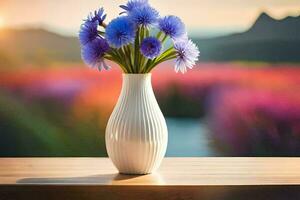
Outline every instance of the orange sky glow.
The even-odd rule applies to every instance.
[[[172,14],[180,16],[186,24],[189,30],[200,32],[204,30],[219,31],[224,32],[232,30],[243,30],[249,27],[260,12],[266,11],[272,16],[276,18],[281,18],[287,15],[291,15],[295,16],[300,14],[300,0],[150,0],[151,4],[160,11],[161,15]],[[120,11],[118,5],[124,4],[126,0],[63,0],[0,0],[0,27],[4,25],[12,27],[22,27],[26,26],[45,27],[49,29],[63,34],[76,35],[79,27],[82,21],[90,11],[103,6],[108,14],[108,20],[117,16]]]

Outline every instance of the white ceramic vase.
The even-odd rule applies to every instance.
[[[156,100],[151,83],[151,74],[123,74],[123,83],[121,93],[117,103],[111,115],[106,128],[106,148],[110,158],[120,173],[129,174],[147,174],[153,172],[159,167],[167,149],[168,133],[166,123],[163,115]]]

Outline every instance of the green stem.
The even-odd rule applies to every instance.
[[[146,29],[146,35],[145,33],[146,37],[149,37],[150,34],[149,29],[146,28],[145,31]]]
[[[132,52],[133,53],[131,45],[127,45],[126,48],[127,54],[129,57],[131,66],[133,69],[134,64],[134,60],[133,56]]]
[[[125,64],[127,67],[128,68],[129,68],[132,73],[133,71],[133,69],[130,62],[130,57],[128,60],[127,56],[128,57],[126,52],[126,48],[124,46],[120,48],[120,52],[122,56],[122,60],[124,60]]]
[[[176,55],[177,53],[175,52],[173,47],[172,47],[168,49],[162,54],[162,55],[153,60],[153,62],[147,64],[149,65],[146,68],[146,72],[148,72],[148,73],[155,67],[159,64],[165,61],[173,59],[177,57]]]
[[[160,38],[163,33],[164,32],[160,31],[158,32],[156,37],[158,38],[156,39],[160,39]]]
[[[123,66],[123,63],[122,65],[118,59],[117,60],[115,56],[109,55],[105,55],[104,58],[108,60],[112,61],[118,64],[121,68],[124,73],[127,73],[127,71],[126,67]]]
[[[138,72],[141,73],[146,59],[141,53],[139,48],[139,67],[138,65],[139,69]],[[146,36],[147,38],[147,33],[148,29],[145,27],[141,27],[141,32],[140,43],[139,43],[140,45]]]
[[[127,60],[128,68],[129,66],[132,70],[133,68],[133,63],[132,65],[131,55],[130,46],[128,45],[124,47],[124,51],[126,58],[123,58]]]
[[[168,35],[165,34],[161,42],[164,43],[168,36]]]
[[[138,28],[137,31],[135,39],[135,46],[134,50],[135,54],[135,58],[133,59],[135,59],[134,63],[136,70],[136,72],[138,72],[138,68],[139,56],[139,42],[140,32],[140,28]]]

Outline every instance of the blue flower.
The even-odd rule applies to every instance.
[[[110,49],[109,45],[106,40],[100,37],[97,37],[96,39],[82,47],[82,51],[81,52],[82,58],[86,64],[92,68],[93,68],[97,67],[100,71],[104,68],[105,69],[109,69],[109,67],[104,61],[104,57],[105,53]]]
[[[200,53],[197,47],[191,40],[189,40],[185,41],[175,42],[174,47],[177,53],[177,57],[175,61],[175,70],[176,72],[180,71],[184,74],[187,70],[189,67],[191,70],[196,63],[198,59],[199,53]]]
[[[121,5],[120,7],[125,10],[125,14],[126,12],[129,13],[134,9],[138,8],[139,7],[148,6],[149,4],[148,5],[148,0],[129,0],[126,5]]]
[[[146,38],[142,41],[140,49],[141,53],[146,57],[150,59],[152,59],[156,57],[160,54],[162,46],[160,41],[157,38],[153,37],[150,37]]]
[[[184,23],[178,17],[170,15],[171,16],[167,16],[159,20],[159,29],[167,35],[171,37],[172,39],[176,39],[182,37],[186,32]]]
[[[130,12],[129,16],[133,22],[137,25],[141,25],[145,27],[148,27],[157,23],[159,17],[159,13],[153,8],[149,6],[141,6],[134,9]]]
[[[126,16],[121,16],[123,17],[119,17],[113,20],[107,25],[106,30],[106,38],[110,46],[114,47],[115,48],[119,48],[125,45],[127,45],[134,42],[135,36],[135,31],[136,29],[134,23]]]
[[[95,13],[90,13],[86,21],[95,22],[97,21],[98,23],[98,25],[102,25],[102,24],[105,19],[107,15],[105,14],[104,13],[104,8],[100,8],[97,12],[97,10],[93,12]]]
[[[79,33],[79,38],[81,45],[85,45],[91,42],[96,38],[98,37],[98,29],[97,31],[98,24],[97,22],[85,21],[81,26]]]

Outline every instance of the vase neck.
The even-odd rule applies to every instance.
[[[130,93],[139,91],[148,88],[152,90],[151,79],[151,74],[149,73],[147,74],[123,74],[123,79],[122,90]]]

